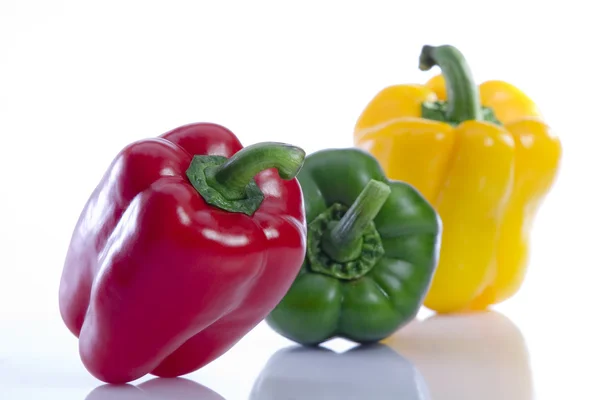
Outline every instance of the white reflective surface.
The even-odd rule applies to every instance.
[[[295,396],[299,399],[368,399],[376,392],[380,398],[391,399],[422,400],[430,398],[425,381],[419,372],[411,362],[387,346],[379,344],[373,346],[353,348],[340,354],[326,349],[311,349],[295,346],[282,349],[273,355],[257,379],[251,393],[250,400],[278,400]]]
[[[533,328],[528,336],[507,316],[497,311],[479,314],[447,317],[426,315],[415,321],[380,344],[360,348],[343,340],[335,340],[320,348],[302,348],[280,337],[265,324],[261,324],[225,355],[201,370],[178,379],[163,379],[147,376],[128,385],[113,386],[104,384],[90,376],[79,361],[76,340],[56,319],[37,322],[14,321],[9,325],[5,325],[0,338],[0,398],[17,400],[38,398],[67,400],[186,399],[268,400],[353,399],[456,400],[510,400],[559,399],[562,394],[585,394],[587,399],[598,393],[593,381],[582,379],[595,373],[587,367],[596,358],[597,344],[589,342],[572,343],[560,328],[537,334]]]
[[[492,400],[510,399],[515,400],[531,400],[534,394],[529,353],[525,340],[517,326],[502,314],[492,312],[484,314],[452,317],[436,316],[414,323],[387,340],[387,344],[412,361],[426,381],[432,399],[473,400],[481,399]]]

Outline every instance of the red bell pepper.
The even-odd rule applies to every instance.
[[[129,145],[118,154],[85,206],[74,230],[61,278],[59,300],[62,318],[71,332],[79,338],[79,351],[83,364],[94,377],[109,383],[126,383],[150,373],[162,377],[174,377],[195,371],[226,352],[266,316],[284,296],[299,271],[305,255],[305,217],[301,189],[295,177],[304,160],[304,150],[280,143],[262,143],[244,148],[233,133],[220,125],[201,123],[180,127],[157,138],[142,140]]]

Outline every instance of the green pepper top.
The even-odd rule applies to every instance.
[[[441,221],[435,210],[419,192],[409,184],[387,180],[377,160],[362,150],[350,148],[322,150],[307,157],[298,177],[303,191],[308,228],[306,258],[301,270],[287,294],[266,319],[269,326],[284,337],[304,345],[317,345],[335,337],[342,337],[360,343],[376,342],[388,336],[415,317],[430,286],[438,261],[441,235]]]

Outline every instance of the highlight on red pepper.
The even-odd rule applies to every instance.
[[[424,197],[412,186],[403,182],[388,180],[378,162],[373,156],[358,148],[321,150],[307,157],[298,178],[302,188],[308,225],[306,258],[301,270],[287,294],[266,319],[269,326],[284,337],[303,345],[314,346],[336,337],[342,337],[358,343],[371,343],[383,339],[413,320],[421,306],[436,269],[441,241],[442,223],[437,213]]]
[[[75,227],[68,250],[60,283],[59,304],[63,320],[72,333],[79,338],[79,351],[82,362],[93,376],[108,383],[127,383],[150,373],[162,377],[175,377],[197,370],[226,352],[270,312],[289,289],[302,264],[306,248],[306,226],[301,188],[295,176],[303,164],[305,153],[300,148],[280,143],[260,143],[245,148],[231,131],[217,124],[199,123],[180,127],[155,138],[138,141],[127,146],[117,155],[86,204]]]

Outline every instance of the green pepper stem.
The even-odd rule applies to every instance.
[[[474,80],[470,69],[464,57],[460,51],[454,47],[449,45],[435,46],[424,45],[422,49],[419,60],[419,68],[424,71],[429,70],[436,65],[440,67],[443,76],[446,84],[447,99],[448,107],[446,116],[448,120],[455,122],[462,122],[468,120],[483,120],[482,109],[480,102],[479,90]]]
[[[248,146],[236,153],[224,163],[207,171],[207,176],[210,185],[221,193],[227,200],[236,200],[243,199],[246,195],[246,188],[258,173],[270,168],[276,168],[281,178],[287,180],[294,178],[302,167],[305,156],[304,150],[298,147],[282,143],[270,142],[265,142]]]
[[[339,262],[346,262],[357,256],[361,251],[360,243],[364,232],[368,226],[375,218],[378,214],[392,191],[387,184],[376,180],[370,180],[349,209],[335,226],[325,234],[322,242],[323,250],[333,259]]]

